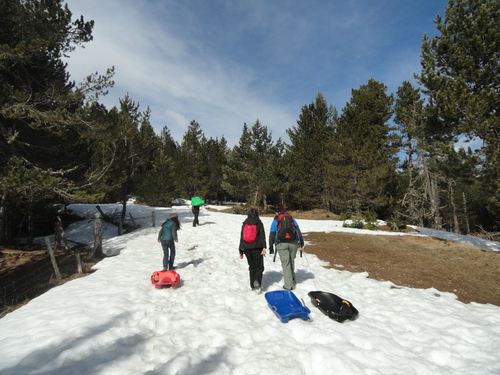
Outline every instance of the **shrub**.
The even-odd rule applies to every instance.
[[[364,223],[362,220],[356,219],[358,220],[351,221],[353,222],[349,224],[345,222],[344,221],[343,227],[351,228],[362,229],[364,228]]]
[[[353,213],[351,212],[341,212],[339,215],[338,220],[343,221],[350,220],[353,215]]]
[[[233,212],[234,214],[247,215],[249,210],[250,209],[245,207],[239,206],[233,208]]]
[[[364,229],[375,230],[379,229],[379,226],[377,222],[378,216],[378,215],[374,210],[369,210],[364,212],[363,217],[365,221],[366,224]]]
[[[378,216],[376,212],[372,210],[370,210],[364,212],[363,217],[367,224],[374,224],[377,222]]]
[[[399,215],[396,215],[392,217],[387,221],[388,226],[393,230],[397,231],[398,230],[402,230],[406,229],[407,225],[407,221],[404,219]]]

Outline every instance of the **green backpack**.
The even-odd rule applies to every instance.
[[[193,197],[192,199],[191,197],[191,202],[192,206],[199,206],[204,204],[203,198],[202,200],[200,197]]]

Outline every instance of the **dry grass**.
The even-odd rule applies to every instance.
[[[305,249],[306,253],[316,254],[320,259],[328,262],[332,268],[354,272],[368,272],[370,278],[385,281],[390,281],[397,285],[415,288],[434,288],[443,292],[451,292],[457,295],[458,299],[465,303],[473,302],[494,304],[500,306],[500,254],[468,245],[450,242],[428,237],[368,235],[348,233],[325,233],[315,232],[306,234],[306,240],[312,244]]]
[[[481,249],[474,246],[446,241],[430,237],[368,235],[351,233],[330,233],[314,232],[305,234],[310,245],[304,250],[329,263],[331,268],[353,272],[368,272],[370,278],[382,281],[392,281],[395,285],[424,289],[432,287],[443,292],[451,292],[457,295],[458,299],[465,303],[475,302],[480,303],[488,303],[500,306],[500,253]],[[336,216],[325,210],[317,209],[309,211],[289,211],[300,223],[300,219],[335,220]],[[232,213],[232,208],[225,211]]]

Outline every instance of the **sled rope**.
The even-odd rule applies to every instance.
[[[311,273],[308,257],[306,255],[305,251],[303,251],[304,257],[306,260],[307,266],[306,270]],[[317,291],[318,290],[319,290],[317,285],[316,284],[315,278],[311,279],[313,280],[314,285]]]

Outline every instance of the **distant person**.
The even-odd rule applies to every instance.
[[[196,196],[191,199],[192,211],[194,215],[193,223],[193,227],[195,227],[200,224],[199,223],[198,217],[199,215],[201,205],[205,204],[202,198]]]
[[[241,260],[245,254],[249,268],[250,286],[252,290],[260,292],[262,283],[262,278],[264,270],[264,256],[266,253],[266,243],[265,232],[263,224],[259,217],[257,209],[253,208],[249,210],[246,220],[243,222],[240,237],[240,243],[239,247],[240,257]]]
[[[285,207],[281,205],[276,208],[276,215],[272,223],[270,228],[269,245],[270,253],[274,255],[274,248],[275,248],[280,257],[284,279],[284,284],[283,288],[286,290],[292,290],[296,288],[295,265],[294,263],[296,256],[298,250],[302,251],[304,247],[304,240],[296,220],[289,214],[285,211]]]
[[[178,219],[178,213],[171,213],[168,218],[161,226],[158,236],[158,242],[161,243],[164,255],[163,260],[163,270],[175,270],[174,263],[176,254],[176,250],[175,243],[178,242],[178,238],[177,231],[181,229],[180,223]]]

